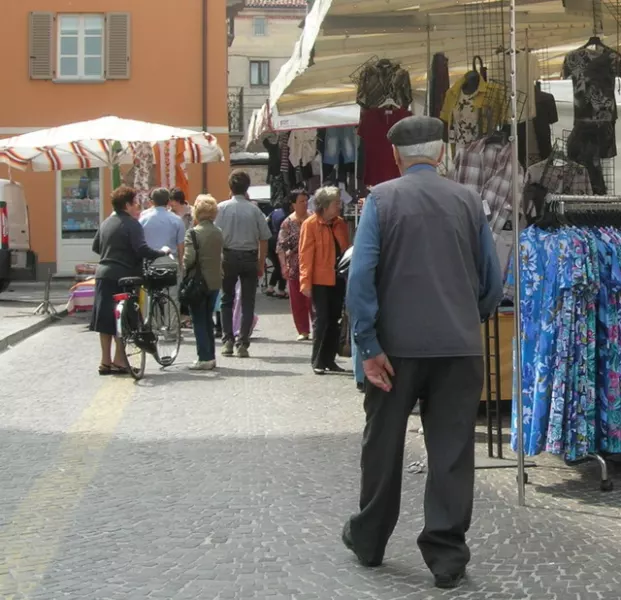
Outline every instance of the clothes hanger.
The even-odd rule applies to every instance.
[[[507,132],[499,129],[494,131],[491,135],[486,138],[485,143],[486,146],[492,144],[499,144],[504,146],[508,141],[508,136]]]
[[[587,42],[582,46],[579,48],[583,49],[586,48],[590,46],[595,46],[599,47],[608,48],[601,40],[598,36],[591,36]]]
[[[391,98],[387,98],[386,100],[379,105],[379,108],[399,108],[399,105]]]

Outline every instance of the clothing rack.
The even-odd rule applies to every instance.
[[[546,210],[561,216],[565,215],[571,212],[592,211],[601,212],[614,211],[621,212],[621,196],[600,196],[594,195],[588,196],[549,194],[546,198]],[[587,461],[596,460],[600,468],[600,489],[605,492],[612,491],[614,486],[612,481],[609,477],[606,456],[616,456],[613,454],[603,454],[599,452],[595,452],[590,454],[584,458],[576,461],[566,461],[566,464],[571,465],[581,464]]]

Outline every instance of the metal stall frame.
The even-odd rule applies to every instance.
[[[548,194],[546,197],[546,204],[558,204],[558,215],[564,215],[566,206],[572,204],[577,205],[596,206],[602,209],[615,207],[618,211],[621,204],[621,196],[617,195],[606,196],[588,195],[574,195]],[[609,477],[607,464],[605,458],[601,453],[597,451],[593,453],[589,453],[586,457],[565,463],[569,465],[577,465],[589,460],[596,460],[599,466],[601,475],[600,482],[600,487],[601,491],[606,492],[612,491],[614,486],[612,481]]]
[[[523,408],[521,354],[521,318],[520,295],[520,267],[519,260],[514,260],[515,301],[514,312],[514,346],[515,390],[518,418],[517,428],[518,446],[517,453],[518,471],[517,475],[518,491],[518,504],[524,507],[526,503],[525,494],[525,485],[526,481],[523,431]],[[516,0],[510,0],[510,45],[511,67],[511,155],[513,176],[512,181],[512,207],[514,224],[513,235],[514,256],[518,252],[520,240],[520,232],[516,220],[520,213],[520,200],[519,179],[516,175],[519,171],[517,131],[517,105],[516,48],[517,44],[516,33]]]

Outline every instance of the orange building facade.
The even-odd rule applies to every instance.
[[[67,0],[30,0],[3,3],[0,24],[0,55],[4,57],[0,81],[3,92],[0,101],[0,137],[8,137],[44,128],[111,115],[198,130],[205,128],[216,137],[228,157],[227,72],[227,45],[226,0],[179,0],[173,3],[154,0],[90,0],[86,3]],[[36,253],[39,277],[49,271],[71,275],[76,264],[96,259],[89,249],[97,226],[110,212],[111,173],[105,169],[80,172],[31,173],[11,170],[0,164],[0,178],[10,178],[24,185],[29,211],[31,248]],[[191,199],[205,189],[219,200],[228,196],[227,181],[228,163],[188,166]],[[75,194],[78,188],[89,190],[84,194]]]

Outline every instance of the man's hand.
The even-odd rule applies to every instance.
[[[265,263],[260,261],[259,261],[257,265],[257,270],[258,278],[262,278],[264,276],[265,270]]]
[[[304,296],[308,298],[311,298],[312,293],[310,288],[303,288],[301,291]]]
[[[166,255],[170,255],[171,254],[171,250],[168,246],[164,246],[159,250]]]
[[[375,386],[386,392],[390,392],[392,388],[392,383],[390,378],[395,376],[394,370],[387,356],[383,353],[373,358],[363,361],[363,368],[366,376],[370,383]]]

